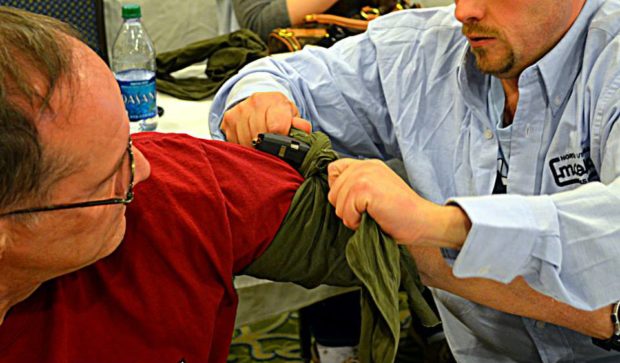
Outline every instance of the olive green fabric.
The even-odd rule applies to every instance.
[[[404,247],[399,247],[391,237],[383,233],[374,220],[364,214],[358,231],[352,231],[343,225],[328,201],[327,164],[338,158],[326,136],[319,132],[308,135],[301,132],[294,132],[294,136],[310,144],[311,148],[299,171],[306,179],[294,196],[291,206],[276,236],[266,251],[245,270],[245,274],[277,281],[291,281],[311,289],[321,284],[340,286],[360,286],[362,290],[362,319],[359,355],[362,363],[394,362],[400,331],[398,291],[400,286],[407,293],[411,312],[426,326],[434,326],[440,323],[437,317],[421,294],[423,287],[419,279],[414,261]]]
[[[205,40],[192,43],[183,48],[159,54],[156,59],[157,66],[156,81],[158,91],[167,93],[178,98],[189,100],[199,100],[212,96],[224,82],[235,74],[245,65],[268,54],[267,47],[256,33],[243,29],[232,33]],[[185,68],[191,65],[208,60],[205,71],[207,78],[192,77],[179,79],[172,76],[171,73]]]

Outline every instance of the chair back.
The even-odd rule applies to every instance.
[[[35,13],[50,16],[62,21],[68,23],[78,30],[85,42],[108,64],[108,58],[107,47],[103,8],[103,0],[40,0],[36,1],[28,0],[0,0],[0,5],[8,6],[23,9]]]

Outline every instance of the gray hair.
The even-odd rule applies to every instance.
[[[72,57],[71,46],[67,43],[68,37],[60,36],[63,34],[77,38],[76,32],[66,24],[51,18],[0,5],[0,211],[5,211],[18,205],[39,200],[46,194],[53,180],[57,178],[55,174],[56,164],[50,154],[44,151],[35,122],[39,115],[49,108],[49,102],[61,77],[69,75],[72,67]],[[45,80],[45,90],[38,90],[32,85],[35,78]]]

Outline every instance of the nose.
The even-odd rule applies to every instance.
[[[144,155],[139,149],[134,146],[133,148],[135,167],[134,186],[141,182],[147,179],[150,175],[151,170],[149,162]]]
[[[455,0],[455,16],[458,21],[464,24],[467,24],[479,22],[484,16],[485,12],[485,4],[487,0]]]

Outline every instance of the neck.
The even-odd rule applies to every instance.
[[[505,127],[511,124],[513,120],[516,113],[519,97],[518,82],[518,78],[508,78],[500,80],[505,94],[504,117],[503,120],[504,127]]]
[[[41,285],[39,284],[27,284],[18,288],[19,287],[10,287],[4,284],[0,286],[0,326],[3,322],[8,312],[13,306],[26,299]]]

